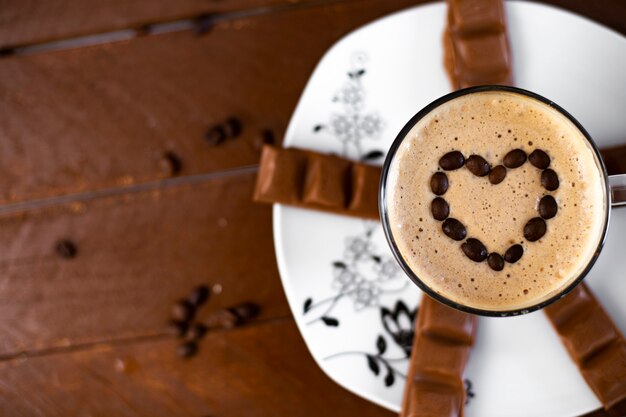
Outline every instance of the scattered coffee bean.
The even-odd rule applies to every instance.
[[[448,179],[446,174],[442,172],[435,172],[431,178],[430,185],[432,190],[434,194],[439,195],[443,195],[447,191],[449,184]]]
[[[217,125],[212,127],[206,132],[204,137],[206,141],[211,145],[215,146],[221,144],[227,138],[227,134],[223,125]]]
[[[477,239],[473,238],[469,238],[461,245],[461,249],[467,257],[476,262],[481,262],[485,260],[488,256],[488,252],[485,246]]]
[[[545,195],[540,201],[538,206],[538,210],[541,217],[545,219],[549,219],[554,217],[557,213],[558,207],[556,200],[550,195]]]
[[[230,311],[234,314],[240,319],[238,323],[246,322],[252,319],[257,316],[260,312],[260,308],[257,304],[250,302],[244,302],[228,309]]]
[[[533,242],[539,240],[545,234],[547,229],[545,220],[539,217],[537,217],[532,219],[527,222],[524,228],[524,236],[528,241]]]
[[[159,162],[162,171],[168,175],[175,175],[179,174],[182,168],[182,162],[178,155],[171,151],[166,151],[162,156]]]
[[[240,323],[240,318],[234,313],[228,309],[222,309],[215,312],[208,316],[205,323],[210,328],[223,328],[228,329],[233,328]]]
[[[0,57],[6,57],[14,55],[16,51],[15,48],[6,47],[4,48],[0,48]]]
[[[170,321],[170,328],[172,332],[173,333],[178,337],[183,337],[189,328],[189,323],[185,321],[171,320]]]
[[[205,303],[209,297],[210,293],[209,288],[205,285],[201,285],[194,288],[194,289],[188,298],[188,301],[196,308]]]
[[[541,175],[541,183],[544,188],[549,191],[553,191],[558,189],[560,183],[556,172],[551,169],[545,169]]]
[[[172,319],[183,322],[188,322],[192,319],[195,314],[195,309],[193,305],[189,301],[185,300],[180,300],[172,306],[171,315]]]
[[[489,255],[487,259],[488,263],[488,264],[492,270],[496,271],[500,271],[503,270],[504,266],[504,260],[502,256],[494,252],[490,254]]]
[[[136,27],[134,29],[135,34],[137,37],[146,36],[150,35],[153,30],[153,25],[148,24],[144,24]]]
[[[235,117],[231,117],[226,120],[225,125],[225,131],[228,138],[235,138],[239,136],[241,134],[242,130],[242,125],[241,121],[237,118]]]
[[[185,321],[170,320],[170,326],[169,326],[171,330],[177,337],[181,337],[185,335],[189,327],[189,323]]]
[[[504,256],[504,260],[509,263],[514,263],[518,261],[522,256],[524,251],[522,246],[518,244],[515,244],[507,249]]]
[[[542,170],[547,168],[550,164],[550,158],[547,153],[541,150],[537,149],[530,154],[528,159],[532,165]]]
[[[461,168],[465,162],[465,159],[462,153],[458,151],[453,151],[448,153],[447,153],[442,157],[440,158],[439,163],[440,167],[445,170],[455,170]]]
[[[261,150],[264,145],[274,145],[276,142],[275,136],[272,130],[268,129],[263,129],[256,137],[254,141],[254,145],[256,149]]]
[[[216,21],[215,14],[208,13],[197,16],[194,20],[194,27],[193,32],[194,30],[195,35],[200,36],[205,34],[212,30],[214,26]]]
[[[489,172],[489,178],[488,176],[490,183],[491,183],[495,185],[500,183],[505,179],[507,172],[506,168],[502,165],[499,165],[495,167]]]
[[[187,342],[180,344],[177,349],[177,353],[179,357],[184,358],[189,358],[193,356],[197,351],[197,344],[193,341],[187,341]]]
[[[70,259],[74,258],[77,254],[77,249],[75,245],[72,241],[66,239],[62,239],[57,242],[55,246],[55,250],[58,256],[65,259]]]
[[[449,206],[445,199],[440,197],[436,197],[431,204],[431,209],[433,217],[437,220],[442,221],[448,217],[449,213]]]
[[[478,155],[472,155],[467,159],[466,164],[467,169],[475,175],[481,177],[486,175],[489,173],[490,169],[489,163],[482,157]]]
[[[514,149],[506,154],[504,158],[504,165],[508,168],[515,168],[519,167],[525,163],[527,159],[527,155],[523,150],[519,149]]]
[[[185,338],[189,341],[197,341],[201,339],[206,333],[208,329],[208,327],[204,324],[200,323],[196,323],[192,326],[191,326],[185,334]]]
[[[448,218],[442,222],[442,229],[445,234],[452,239],[458,241],[462,240],[466,237],[467,233],[465,226],[461,222],[456,219],[452,218]]]

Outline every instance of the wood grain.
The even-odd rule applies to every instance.
[[[254,173],[212,179],[201,183],[159,188],[154,190],[77,202],[0,217],[0,263],[2,270],[0,277],[0,356],[14,355],[21,352],[165,333],[171,305],[198,284],[220,284],[224,291],[213,298],[202,314],[240,302],[253,301],[262,307],[262,318],[286,317],[290,314],[277,273],[271,230],[271,207],[251,203]],[[74,259],[64,259],[55,254],[55,243],[60,239],[69,239],[77,245],[78,253]]]
[[[383,15],[415,3],[411,0],[365,0],[248,18],[219,23],[206,37],[196,37],[190,31],[138,38],[131,41],[38,55],[0,58],[0,137],[0,204],[63,194],[118,186],[164,178],[170,175],[160,162],[164,152],[174,151],[182,161],[180,175],[211,172],[258,162],[260,146],[256,143],[261,130],[272,129],[279,141],[310,73],[330,45],[352,29]],[[207,129],[233,115],[243,121],[243,136],[216,147],[210,146],[202,139]]]
[[[293,321],[285,319],[248,327],[229,332],[209,333],[201,343],[197,357],[183,361],[175,356],[176,343],[170,339],[123,345],[103,345],[84,351],[59,354],[0,363],[0,415],[16,417],[29,416],[148,416],[152,417],[181,416],[273,417],[280,416],[336,416],[389,417],[393,414],[342,389],[329,379],[313,361],[305,346]]]

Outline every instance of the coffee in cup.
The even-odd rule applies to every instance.
[[[523,313],[557,298],[577,283],[594,262],[605,235],[608,218],[607,178],[597,150],[584,131],[569,115],[546,100],[511,87],[479,87],[451,94],[437,101],[414,117],[400,135],[389,153],[383,172],[381,208],[385,230],[397,258],[416,283],[439,300],[468,311],[497,315]]]

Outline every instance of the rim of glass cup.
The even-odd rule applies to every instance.
[[[430,103],[411,118],[400,131],[389,150],[383,165],[379,188],[379,211],[385,236],[395,258],[409,278],[423,291],[428,295],[442,303],[463,312],[490,317],[507,317],[525,314],[542,309],[560,299],[566,295],[582,282],[595,263],[604,245],[610,220],[611,198],[607,171],[598,148],[589,134],[579,122],[567,111],[549,99],[530,91],[515,87],[495,85],[486,85],[461,89],[445,95]],[[411,129],[424,117],[437,107],[453,99],[470,94],[482,92],[491,92],[494,91],[508,92],[525,96],[539,101],[555,109],[571,121],[586,139],[595,155],[604,183],[605,207],[604,224],[601,236],[593,256],[585,267],[573,281],[556,294],[536,304],[520,308],[505,310],[489,310],[468,306],[452,300],[434,291],[413,272],[400,253],[390,228],[386,203],[386,194],[388,172],[397,150]]]

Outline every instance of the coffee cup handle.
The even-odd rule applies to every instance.
[[[611,197],[611,207],[626,206],[626,174],[621,174],[619,175],[613,175],[609,176],[609,182]]]

